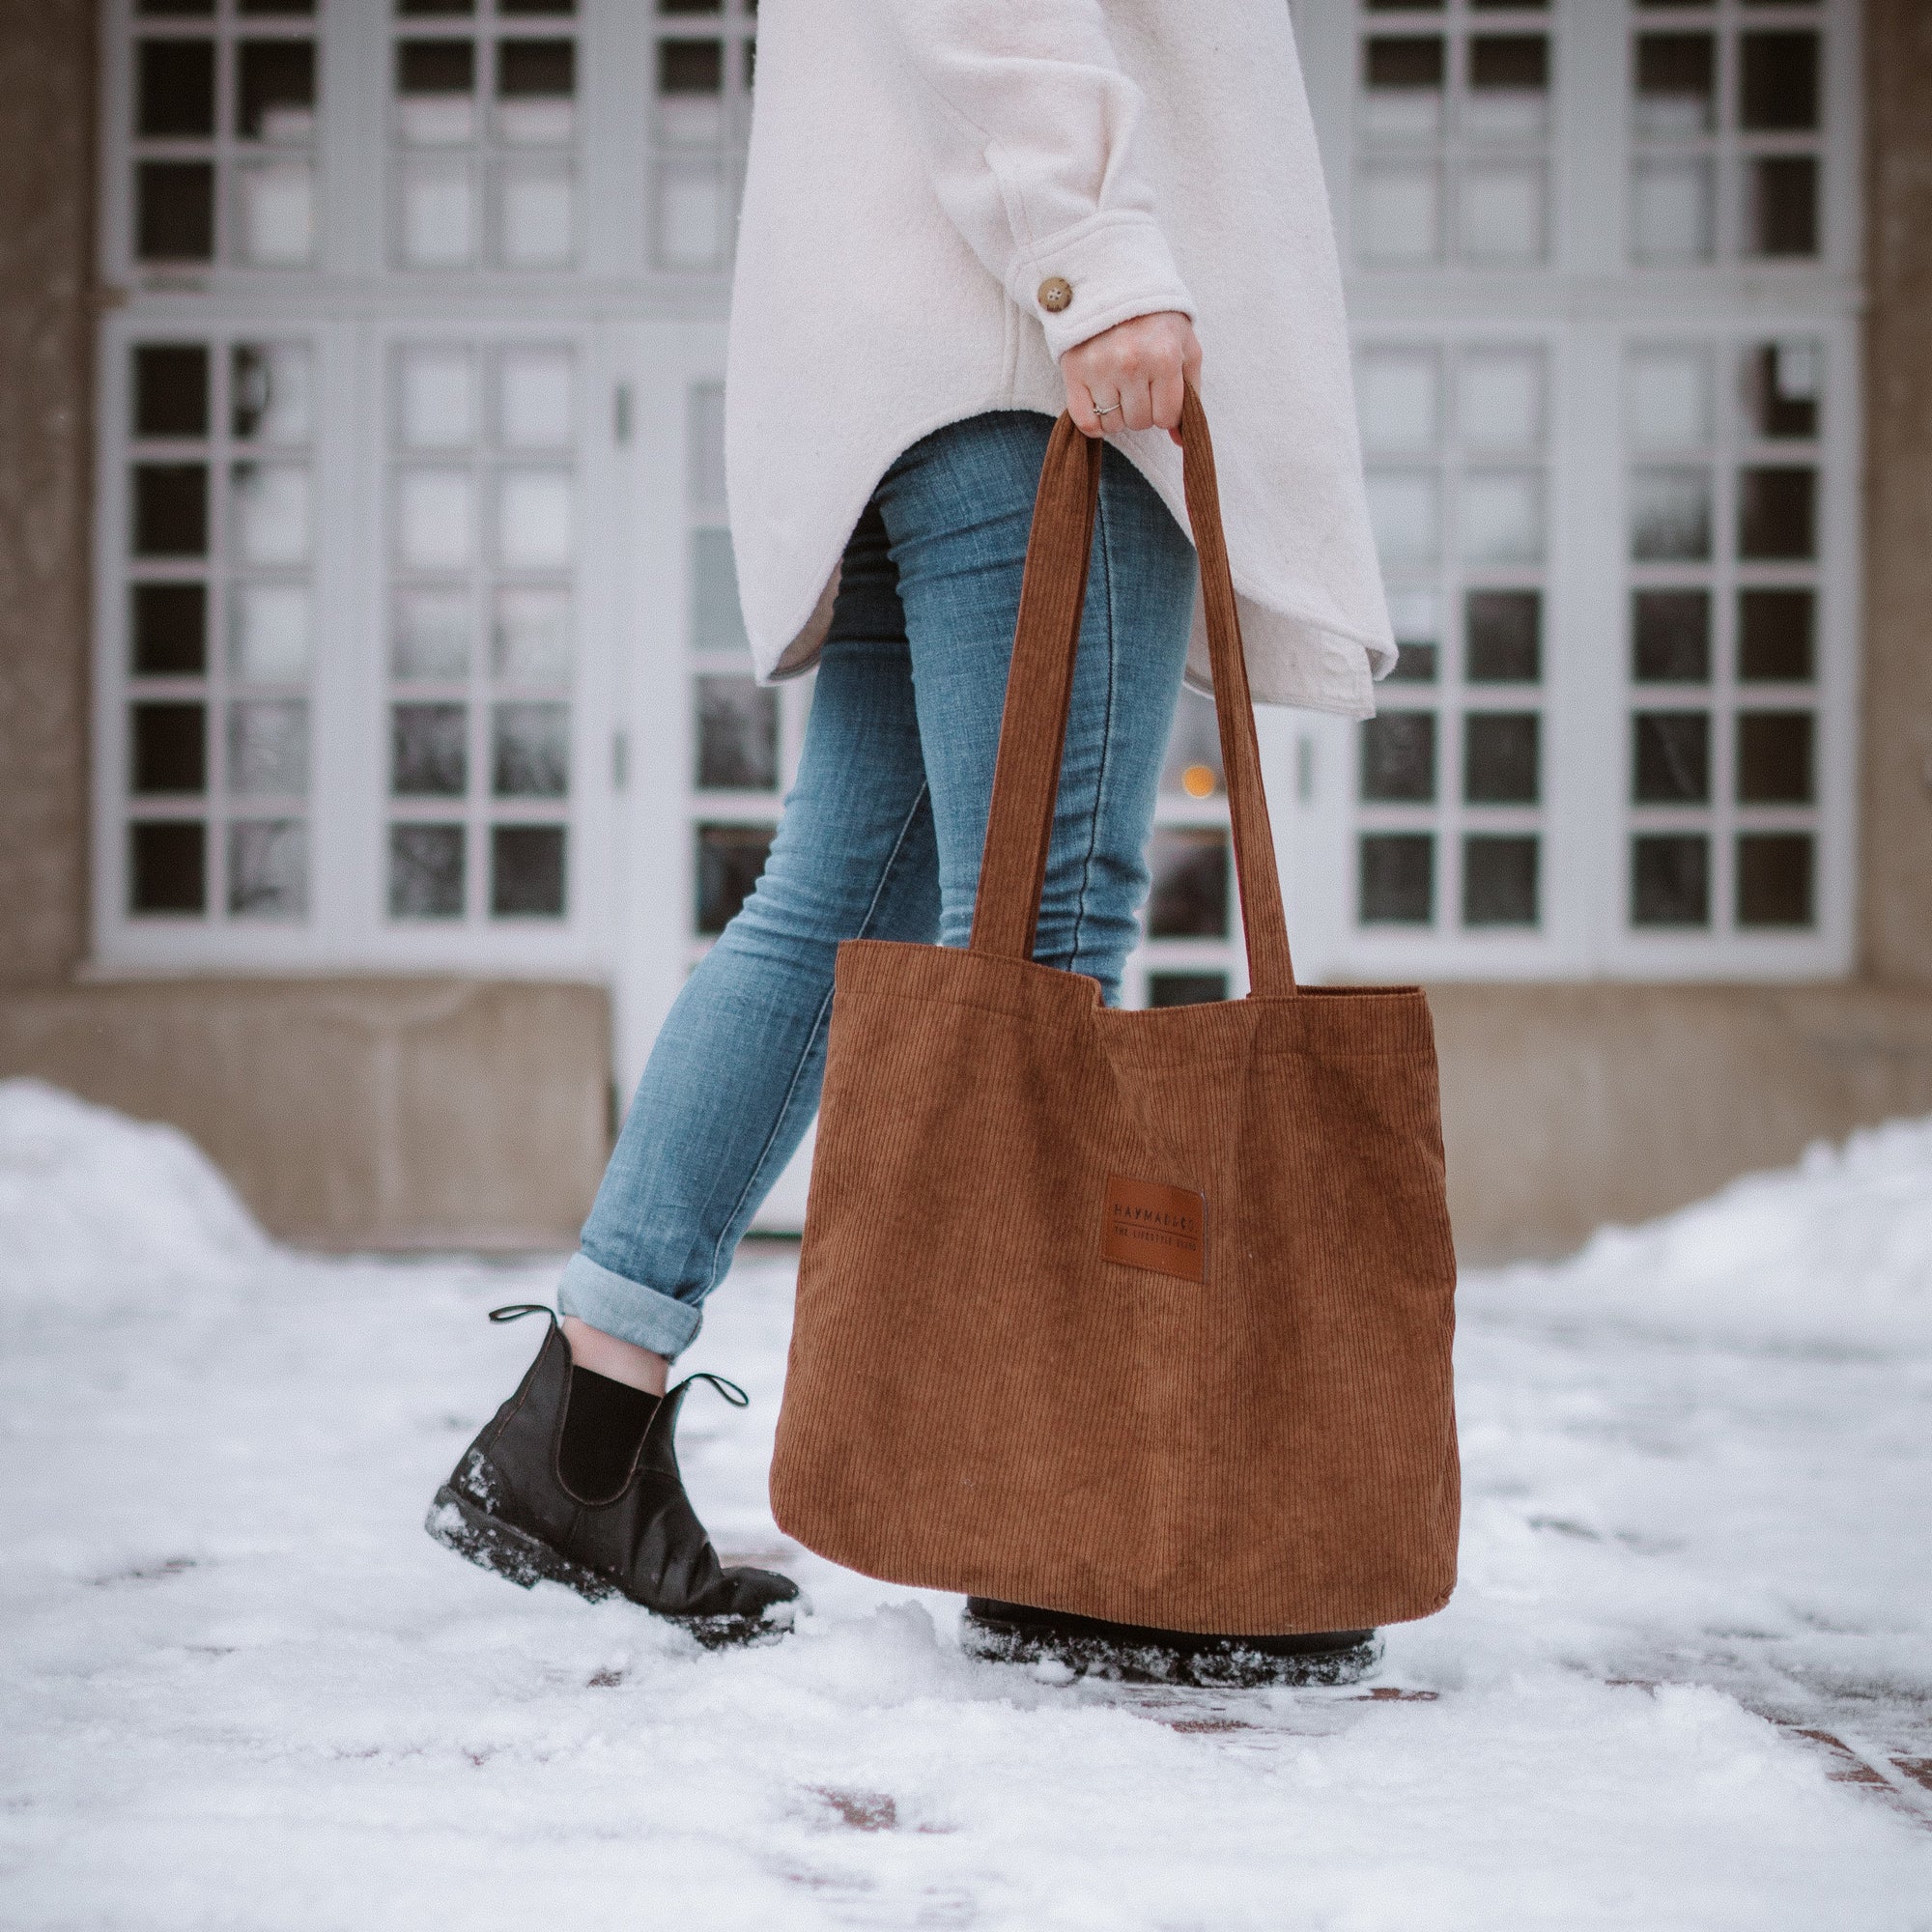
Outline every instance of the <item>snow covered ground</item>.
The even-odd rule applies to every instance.
[[[1324,1928],[1324,1932],[1932,1929],[1932,1122],[1896,1124],[1642,1231],[1606,1234],[1572,1263],[1470,1278],[1459,1355],[1467,1490],[1463,1586],[1445,1614],[1394,1632],[1371,1691],[1214,1694],[1057,1683],[961,1657],[954,1600],[873,1584],[782,1547],[765,1510],[763,1473],[781,1376],[790,1275],[781,1260],[747,1261],[718,1298],[696,1358],[749,1386],[750,1412],[694,1399],[682,1438],[692,1491],[725,1551],[795,1564],[817,1607],[793,1640],[753,1654],[710,1655],[628,1606],[515,1590],[437,1548],[418,1528],[428,1495],[535,1348],[533,1325],[489,1327],[488,1305],[548,1295],[555,1266],[322,1260],[270,1246],[186,1144],[22,1082],[0,1086],[0,1922],[9,1927],[653,1927]]]

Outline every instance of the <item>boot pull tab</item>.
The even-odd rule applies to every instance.
[[[709,1372],[697,1372],[687,1378],[668,1391],[668,1396],[677,1396],[697,1381],[710,1382],[730,1405],[741,1408],[748,1406],[750,1398],[740,1386],[724,1378]]]
[[[507,1323],[530,1315],[543,1315],[550,1318],[553,1325],[557,1325],[554,1310],[543,1304],[511,1304],[489,1310],[488,1319],[492,1323]]]

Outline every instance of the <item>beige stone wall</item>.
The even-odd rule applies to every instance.
[[[608,997],[592,986],[427,980],[180,980],[17,990],[0,998],[0,1075],[34,1075],[142,1119],[166,1120],[185,1129],[230,1177],[263,1223],[277,1236],[327,1246],[532,1248],[572,1245],[608,1154],[611,1048]]]
[[[0,0],[0,984],[58,979],[70,971],[85,951],[89,470],[94,289],[92,270],[97,0]]]
[[[1867,0],[1867,270],[1870,302],[1866,340],[1866,646],[1862,749],[1861,895],[1865,968],[1882,980],[1932,986],[1932,6],[1925,0]]]

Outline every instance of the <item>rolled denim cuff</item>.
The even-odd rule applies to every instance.
[[[701,1327],[702,1310],[604,1267],[580,1251],[567,1263],[556,1292],[559,1313],[576,1318],[604,1332],[671,1359],[690,1346]]]

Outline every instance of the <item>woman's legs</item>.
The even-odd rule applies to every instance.
[[[817,1104],[837,944],[856,935],[965,945],[983,838],[1033,501],[1051,421],[1032,412],[1001,412],[952,425],[918,443],[889,469],[849,549],[796,784],[760,884],[683,990],[658,1039],[559,1296],[579,1361],[623,1380],[643,1373],[631,1350],[671,1357],[697,1333],[702,1300],[725,1270],[744,1228],[797,1145]],[[1162,503],[1122,456],[1108,450],[1037,952],[1043,962],[1094,976],[1114,1001],[1148,881],[1143,857],[1185,648],[1193,586],[1193,551]]]

